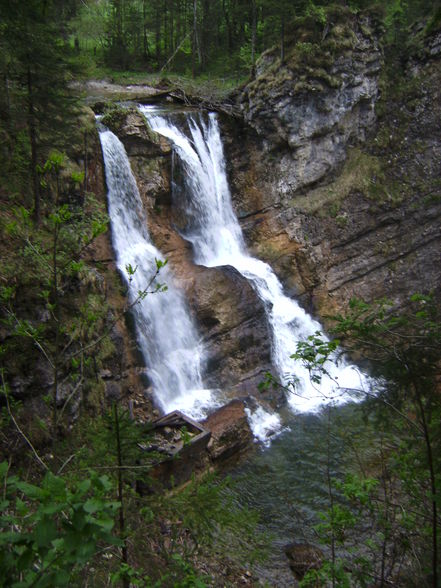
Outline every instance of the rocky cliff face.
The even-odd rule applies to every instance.
[[[277,155],[273,172],[277,179],[274,186],[279,196],[289,194],[317,182],[345,159],[346,147],[351,139],[362,140],[375,119],[374,107],[378,94],[378,77],[381,69],[382,55],[377,39],[368,18],[359,18],[341,9],[330,13],[328,23],[323,31],[317,31],[314,25],[299,27],[294,33],[283,64],[276,49],[266,52],[258,62],[256,79],[247,85],[240,99],[240,104],[245,120],[261,136],[264,149]]]
[[[426,37],[418,30],[411,56],[401,71],[398,62],[382,67],[382,56],[374,30],[368,21],[339,13],[322,40],[317,42],[305,57],[305,43],[299,40],[289,49],[286,64],[282,65],[274,51],[264,54],[259,65],[257,78],[246,87],[240,99],[246,123],[242,130],[238,145],[225,123],[226,145],[236,208],[250,247],[257,255],[272,263],[288,290],[302,299],[304,305],[321,314],[344,308],[354,295],[369,300],[386,296],[402,306],[412,292],[439,290],[441,282],[441,252],[440,243],[441,189],[439,178],[441,155],[439,34]],[[344,46],[331,50],[343,29]],[[308,55],[314,54],[314,68]],[[324,64],[318,76],[318,63]]]

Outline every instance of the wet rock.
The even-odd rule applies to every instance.
[[[22,398],[29,394],[29,390],[33,380],[32,376],[28,375],[16,375],[10,380],[9,385],[11,394],[15,398]]]
[[[208,387],[220,388],[231,391],[234,395],[247,396],[251,394],[258,394],[257,386],[263,379],[265,372],[271,369],[271,335],[264,310],[263,304],[247,280],[234,268],[227,266],[219,268],[197,268],[197,277],[194,281],[191,288],[187,290],[190,304],[197,314],[200,331],[204,338],[206,365],[206,383]]]
[[[211,432],[211,438],[207,448],[212,460],[216,462],[224,461],[245,451],[252,445],[253,437],[245,412],[245,405],[243,401],[238,400],[234,400],[213,413],[202,423],[206,429]]]
[[[316,570],[320,568],[323,562],[324,558],[323,552],[317,547],[307,544],[301,544],[293,543],[285,546],[285,553],[288,558],[290,568],[297,580],[301,580],[309,570]]]
[[[116,130],[118,135],[123,143],[129,156],[142,156],[153,157],[171,154],[171,147],[169,142],[161,136],[151,130],[141,113],[136,110],[127,110],[123,112],[123,117]]]

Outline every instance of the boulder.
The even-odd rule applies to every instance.
[[[205,429],[211,431],[211,438],[208,444],[207,449],[212,460],[217,463],[225,461],[233,456],[237,456],[248,449],[252,446],[253,437],[245,412],[245,405],[243,401],[239,400],[234,400],[213,413],[202,423]]]
[[[317,570],[322,566],[324,558],[323,552],[318,548],[309,544],[304,544],[290,543],[285,548],[285,553],[288,558],[290,568],[297,580],[301,580],[309,570]]]

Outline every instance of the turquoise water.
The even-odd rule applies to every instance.
[[[294,586],[295,582],[284,553],[284,545],[293,542],[314,544],[323,549],[313,528],[320,520],[318,513],[329,508],[328,469],[332,477],[341,477],[346,458],[351,459],[351,444],[361,431],[360,405],[348,405],[324,411],[318,414],[301,414],[291,417],[289,425],[290,429],[274,440],[269,448],[259,448],[247,462],[233,472],[237,485],[238,501],[242,504],[257,510],[260,515],[260,529],[273,535],[268,560],[256,566],[255,572],[272,587]]]

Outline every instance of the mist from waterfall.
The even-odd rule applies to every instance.
[[[111,227],[112,242],[119,270],[127,284],[130,303],[134,303],[132,310],[134,316],[138,343],[145,360],[156,401],[165,413],[178,409],[195,418],[204,416],[207,408],[215,406],[216,402],[211,391],[203,389],[202,378],[203,350],[183,297],[174,283],[173,276],[167,265],[161,269],[159,275],[148,291],[155,290],[155,283],[165,284],[168,291],[149,294],[143,299],[136,302],[140,292],[144,291],[151,281],[156,269],[156,260],[164,261],[164,257],[152,243],[148,232],[146,215],[124,146],[112,132],[102,127],[99,132],[104,158],[106,179],[108,190],[108,209]],[[137,271],[129,277],[126,269],[128,264]]]
[[[174,114],[157,114],[151,107],[139,106],[140,110],[146,117],[152,129],[170,140],[182,166],[184,187],[179,196],[179,205],[183,207],[186,217],[185,225],[181,231],[184,238],[192,243],[195,263],[211,267],[230,265],[237,269],[250,283],[264,304],[272,334],[272,357],[274,366],[282,383],[286,384],[295,378],[297,391],[288,395],[288,401],[294,409],[302,411],[315,410],[328,401],[339,402],[347,401],[349,396],[344,393],[344,389],[362,389],[365,384],[365,378],[355,367],[342,363],[338,366],[329,366],[330,377],[324,377],[320,385],[311,382],[309,371],[299,362],[290,358],[296,351],[297,343],[322,330],[322,326],[302,309],[296,301],[286,296],[279,280],[268,264],[250,256],[247,252],[241,229],[233,210],[225,166],[223,148],[216,115],[211,112],[207,117],[199,113],[188,113],[183,120]]]

